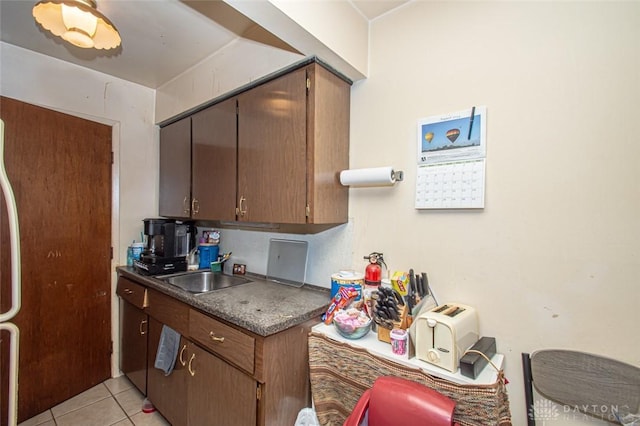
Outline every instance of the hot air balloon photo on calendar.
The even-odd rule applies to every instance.
[[[460,159],[485,155],[486,129],[486,106],[474,106],[466,110],[425,118],[418,120],[418,163],[426,163]]]

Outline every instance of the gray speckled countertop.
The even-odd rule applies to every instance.
[[[305,285],[299,288],[262,279],[247,275],[245,277],[254,281],[236,286],[197,295],[190,293],[156,278],[139,274],[131,267],[117,267],[118,274],[177,299],[201,311],[265,337],[302,323],[313,318],[320,318],[325,311],[330,301],[330,289],[309,285]]]

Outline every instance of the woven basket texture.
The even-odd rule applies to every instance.
[[[341,426],[364,391],[372,386],[376,378],[382,376],[397,376],[423,384],[447,396],[456,402],[454,420],[462,426],[489,425],[511,425],[511,418],[504,376],[501,371],[498,375],[498,380],[492,385],[461,385],[430,375],[419,369],[405,366],[372,354],[365,349],[333,340],[320,333],[311,332],[308,339],[311,388],[314,405],[319,422],[324,426]]]

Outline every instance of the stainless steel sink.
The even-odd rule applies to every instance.
[[[220,273],[215,273],[207,270],[203,271],[187,272],[155,277],[182,289],[195,294],[199,294],[239,285],[250,282],[251,281],[243,277],[227,275]]]

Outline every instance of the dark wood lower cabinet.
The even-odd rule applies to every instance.
[[[257,384],[254,379],[199,347],[185,338],[181,337],[180,348],[173,371],[167,377],[162,370],[154,367],[163,324],[153,318],[149,318],[149,343],[147,395],[158,411],[174,426],[256,426],[256,400]]]
[[[120,369],[141,392],[146,395],[147,391],[147,341],[148,317],[146,313],[132,304],[122,300],[121,303],[121,346]]]
[[[189,408],[188,419],[189,426],[256,426],[257,398],[257,385],[256,381],[239,370],[190,342],[188,349],[189,359],[187,366],[189,374],[188,404]]]
[[[121,349],[121,369],[147,396],[161,414],[174,426],[274,426],[293,425],[298,413],[302,408],[310,406],[310,396],[307,345],[307,334],[316,321],[301,324],[267,337],[255,335],[247,330],[227,323],[198,311],[186,304],[152,289],[141,289],[131,285],[131,281],[119,277],[118,294],[123,297],[121,319],[122,344]],[[167,376],[154,365],[164,323],[182,335],[174,370]],[[135,297],[140,298],[144,311],[127,302]],[[145,356],[141,373],[140,353]]]
[[[147,397],[168,421],[174,426],[187,426],[187,381],[188,377],[187,368],[187,340],[182,336],[180,343],[180,350],[173,370],[167,377],[162,370],[154,367],[159,342],[163,324],[150,316],[149,325],[149,347]]]

